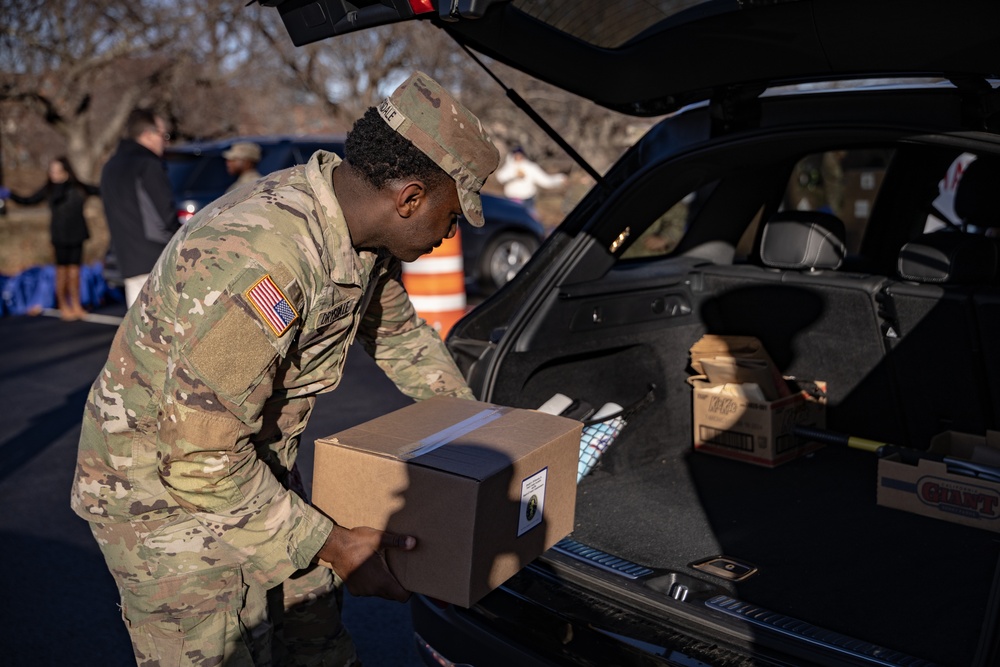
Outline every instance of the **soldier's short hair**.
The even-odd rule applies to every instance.
[[[377,189],[382,189],[390,181],[416,178],[423,181],[433,189],[446,183],[454,187],[454,180],[429,157],[385,123],[375,107],[371,107],[355,123],[347,135],[345,145],[345,159],[361,173],[368,182]]]

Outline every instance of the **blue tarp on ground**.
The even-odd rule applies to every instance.
[[[30,268],[13,276],[0,276],[0,316],[19,315],[26,314],[32,307],[55,308],[55,265],[44,265]],[[80,291],[81,302],[84,307],[94,308],[111,302],[124,302],[124,294],[120,288],[111,288],[104,279],[101,262],[97,262],[93,264],[81,266]]]

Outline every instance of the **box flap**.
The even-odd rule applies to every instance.
[[[407,459],[409,464],[430,467],[482,481],[496,474],[537,449],[540,443],[552,442],[572,430],[578,434],[582,424],[574,420],[529,410],[502,408],[497,416],[489,415],[478,416],[472,428],[453,429],[447,436],[448,441],[440,445],[438,436],[423,439],[431,445],[422,445],[417,451],[424,452]]]
[[[580,423],[561,417],[450,397],[438,396],[390,413],[316,442],[364,451],[412,464],[436,469],[478,480],[485,479],[501,470],[546,439],[553,439]]]
[[[431,454],[437,449],[462,438],[471,432],[494,421],[502,416],[504,409],[492,407],[480,411],[470,417],[438,431],[420,440],[414,448],[406,452],[404,456],[407,460]]]
[[[427,451],[431,448],[445,444],[466,431],[486,422],[488,416],[508,409],[503,407],[450,397],[436,396],[419,403],[415,403],[340,432],[333,436],[317,440],[327,444],[355,449],[399,460],[406,460],[414,456],[413,452],[422,448]],[[442,423],[449,424],[442,430]]]
[[[751,336],[729,336],[705,334],[690,349],[691,365],[698,374],[706,374],[700,362],[703,358],[726,357],[735,357],[745,359],[755,359],[764,361],[771,366],[775,366],[759,339]]]
[[[765,361],[760,359],[746,359],[724,356],[709,358],[704,358],[700,360],[710,385],[714,386],[723,385],[737,385],[750,384],[755,385],[759,388],[764,400],[773,401],[780,397],[774,383],[771,366]]]
[[[784,379],[759,340],[751,336],[728,336],[705,334],[690,349],[690,364],[697,374],[706,376],[711,384],[740,383],[752,383],[758,385],[768,401],[787,396],[792,393]]]

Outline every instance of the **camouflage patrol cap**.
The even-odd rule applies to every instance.
[[[479,192],[488,176],[498,167],[499,152],[484,131],[478,118],[435,81],[422,72],[415,72],[377,107],[379,114],[392,128],[430,158],[455,180],[463,213],[471,224],[480,228],[484,223],[481,200]]]
[[[232,145],[230,149],[222,153],[222,157],[227,160],[236,159],[243,159],[255,162],[259,162],[261,158],[261,149],[258,144],[251,142],[237,142]]]

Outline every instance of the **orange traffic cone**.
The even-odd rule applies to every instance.
[[[450,329],[466,313],[466,298],[461,240],[459,230],[449,239],[444,239],[438,248],[412,262],[404,262],[402,275],[403,283],[418,314],[426,320],[444,339]]]

